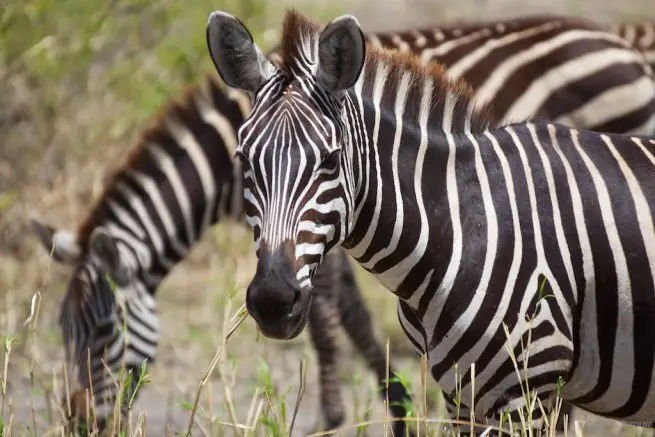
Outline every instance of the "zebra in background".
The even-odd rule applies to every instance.
[[[628,133],[643,121],[643,114],[629,106],[652,93],[641,85],[647,70],[639,61],[633,50],[611,35],[588,24],[562,17],[545,17],[492,22],[391,33],[378,32],[365,35],[370,43],[404,51],[408,47],[419,54],[430,53],[425,59],[456,62],[458,58],[450,58],[445,54],[470,52],[489,46],[503,48],[488,53],[498,60],[505,59],[504,65],[534,47],[550,46],[554,50],[530,59],[535,68],[521,68],[522,83],[533,81],[550,96],[535,113],[543,115],[564,113],[575,106],[562,104],[583,97],[594,102],[587,110],[603,114],[607,107],[593,96],[622,93],[628,105],[612,104],[609,109],[623,113],[622,122],[609,126]],[[141,149],[137,148],[131,161],[144,176],[153,173],[162,179],[171,178],[168,196],[162,194],[162,199],[180,199],[175,207],[181,211],[200,207],[204,223],[194,224],[201,230],[225,216],[222,211],[235,220],[243,220],[241,175],[239,167],[233,169],[230,158],[237,141],[236,132],[250,108],[250,102],[245,95],[231,91],[228,99],[210,78],[206,92],[199,87],[192,88],[182,105],[174,105],[163,113],[175,123],[169,128],[162,119],[154,123],[156,128],[144,137],[153,144],[155,157],[162,159],[158,165],[149,165],[152,159],[139,155]],[[76,340],[78,352],[69,351],[69,357],[85,357],[79,374],[82,387],[89,387],[84,368],[87,361],[84,345],[94,345],[92,362],[98,363],[106,346],[114,360],[109,367],[117,374],[121,363],[118,359],[126,352],[128,365],[137,373],[142,359],[154,360],[158,333],[154,296],[157,285],[200,236],[186,218],[187,238],[179,243],[169,234],[171,221],[179,225],[182,218],[181,212],[165,215],[140,224],[143,207],[151,214],[160,206],[144,201],[124,205],[119,220],[128,220],[145,229],[140,235],[154,233],[162,240],[145,238],[148,242],[140,250],[156,254],[165,247],[164,265],[140,270],[144,282],[118,294],[131,303],[125,320],[129,331],[141,335],[124,351],[122,334],[114,329],[98,340],[78,339],[87,330],[100,329],[100,324],[112,323],[116,318],[123,324],[123,314],[106,305],[106,321],[82,328],[73,327],[67,320],[76,320],[94,306],[90,302],[82,309],[80,300],[95,287],[105,287],[98,264],[87,259],[90,235],[112,208],[103,204],[106,194],[100,197],[98,212],[91,211],[85,225],[76,233],[60,231],[55,259],[79,266],[71,278],[68,292],[62,304],[62,326],[68,348],[73,347],[71,341]],[[319,359],[323,413],[328,429],[343,423],[344,412],[336,380],[335,355],[337,351],[335,341],[327,338],[329,332],[334,337],[338,320],[335,299],[339,304],[342,322],[382,382],[386,373],[378,345],[370,331],[368,311],[360,301],[350,266],[344,259],[328,263],[323,267],[325,278],[341,276],[344,291],[329,291],[326,304],[319,302],[312,320],[325,319],[331,322],[310,324]],[[224,172],[214,176],[215,190],[204,177],[214,170],[204,161],[205,155],[190,156],[174,148],[185,145],[178,138],[194,139],[202,147],[223,147],[213,153]],[[152,188],[148,178],[124,176],[117,179],[129,180],[118,197],[142,193],[145,199]],[[572,64],[585,80],[546,82],[539,76]],[[34,230],[49,251],[56,230],[40,222],[34,222]],[[404,398],[403,390],[391,383],[392,412],[397,418],[406,415],[398,401]],[[107,399],[104,409],[112,405],[111,387],[93,383],[95,400]],[[494,99],[517,94],[508,81],[497,89]],[[579,63],[578,59],[596,53],[603,53],[602,64]],[[206,205],[214,205],[219,202],[226,204],[208,220]],[[585,128],[586,119],[577,118],[574,122]],[[341,273],[331,271],[334,265],[343,265]],[[195,102],[205,102],[206,106],[193,109]],[[489,59],[478,56],[477,61],[483,65]],[[535,112],[534,108],[526,107],[526,115]],[[269,56],[275,61],[277,55],[274,49]],[[471,67],[468,72],[484,70]],[[210,122],[201,121],[199,113]],[[563,410],[570,414],[566,403]]]
[[[61,307],[59,323],[63,333],[67,361],[75,368],[78,388],[71,393],[71,420],[95,420],[97,427],[104,430],[116,404],[115,384],[106,369],[118,380],[122,368],[133,373],[131,390],[135,390],[143,361],[154,362],[159,335],[159,322],[156,312],[155,294],[161,281],[185,256],[210,227],[226,218],[244,223],[242,174],[231,158],[237,141],[236,130],[250,110],[241,93],[227,92],[210,77],[204,87],[192,87],[184,99],[165,108],[122,166],[112,176],[76,231],[58,230],[37,220],[32,221],[32,230],[49,252],[54,244],[53,260],[74,266]],[[394,377],[393,365],[388,367],[385,349],[375,337],[371,316],[363,301],[345,252],[338,252],[326,259],[326,265],[317,274],[317,288],[322,290],[310,313],[310,336],[318,357],[322,412],[326,429],[333,429],[343,424],[344,412],[338,378],[338,325],[341,324],[378,379],[382,399],[388,399],[391,412],[397,418],[405,417],[411,397],[401,381]],[[405,435],[405,422],[397,421],[393,428],[395,436]],[[115,294],[104,272],[109,273],[118,290]],[[94,417],[86,417],[87,405],[95,406]],[[127,406],[124,402],[120,416],[126,418]]]
[[[452,79],[464,79],[474,90],[476,100],[481,104],[492,103],[490,109],[493,115],[505,123],[533,116],[572,126],[605,132],[620,133],[651,134],[655,132],[655,87],[652,69],[632,44],[596,23],[575,18],[549,15],[536,15],[512,20],[460,24],[414,31],[392,32],[372,36],[369,40],[374,46],[386,48],[396,46],[402,51],[418,53],[423,61],[439,62],[445,66],[447,76]]]
[[[322,28],[294,11],[285,16],[278,61],[273,65],[261,53],[241,20],[218,10],[210,15],[207,27],[208,50],[220,76],[229,85],[249,93],[255,104],[239,130],[237,155],[243,166],[247,220],[253,229],[258,267],[247,291],[246,305],[262,333],[272,338],[290,339],[302,332],[311,303],[320,293],[312,288],[312,278],[330,250],[339,245],[399,298],[398,313],[402,326],[419,353],[427,353],[430,372],[449,399],[450,410],[497,423],[507,414],[516,422],[527,401],[522,394],[527,385],[544,407],[560,389],[562,398],[599,415],[645,425],[653,420],[655,393],[649,388],[654,377],[655,337],[655,227],[653,222],[655,137],[606,134],[545,122],[498,124],[475,100],[465,82],[449,80],[440,65],[426,64],[408,53],[385,52],[368,45],[355,16],[341,16]],[[534,428],[544,425],[541,409],[529,409]],[[521,372],[516,372],[506,347],[511,349]]]
[[[650,64],[651,68],[655,70],[655,21],[651,22],[622,23],[608,26],[609,31],[614,32],[630,43],[631,43],[633,47],[642,52],[647,62]]]

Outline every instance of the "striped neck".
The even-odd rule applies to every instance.
[[[450,215],[441,211],[448,211],[447,184],[444,175],[452,173],[455,137],[461,133],[466,134],[483,131],[498,122],[487,115],[486,108],[478,108],[472,99],[470,90],[462,83],[448,80],[439,66],[422,66],[413,58],[398,53],[384,54],[371,48],[361,77],[355,88],[348,96],[345,113],[349,115],[346,124],[351,131],[363,126],[364,135],[352,135],[360,141],[352,146],[355,181],[355,205],[354,220],[343,246],[365,269],[378,276],[382,283],[401,297],[407,297],[418,285],[403,282],[409,271],[404,270],[404,266],[412,266],[426,249],[428,222],[437,223],[443,230],[443,256],[436,256],[437,264],[447,265],[447,257],[453,242],[449,239]],[[389,269],[382,261],[395,247],[408,246],[399,250],[407,255],[407,263],[400,263]],[[372,245],[373,233],[381,228],[390,233],[389,252]],[[411,239],[399,241],[405,229],[417,229]],[[415,198],[420,201],[408,207],[409,202],[403,202],[403,198]],[[427,181],[432,181],[431,190],[426,192]]]
[[[178,263],[182,260],[207,229],[222,218],[229,217],[240,219],[243,214],[242,198],[239,196],[242,178],[232,159],[236,145],[236,130],[251,107],[247,97],[239,93],[227,93],[208,77],[205,86],[191,87],[182,100],[168,105],[145,132],[138,145],[120,168],[115,172],[78,230],[78,238],[83,248],[87,249],[90,236],[95,228],[103,226],[120,242],[119,247],[125,256],[138,265],[137,270],[152,288]]]

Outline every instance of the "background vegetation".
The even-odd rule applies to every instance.
[[[47,254],[28,231],[28,218],[34,216],[59,227],[74,228],[110,171],[117,166],[162,104],[212,70],[206,49],[204,33],[208,12],[220,8],[239,16],[255,33],[255,39],[265,48],[274,42],[285,5],[292,5],[324,22],[343,12],[355,13],[366,29],[394,29],[447,22],[451,20],[507,16],[538,11],[565,12],[606,21],[655,18],[652,0],[626,0],[620,3],[596,0],[384,0],[303,1],[281,0],[157,0],[0,0],[0,332],[4,337],[0,391],[2,414],[0,434],[41,435],[56,433],[60,414],[56,400],[63,383],[61,368],[63,353],[56,319],[70,269],[49,263]],[[243,300],[243,290],[253,272],[250,232],[238,225],[224,224],[211,231],[160,288],[158,302],[163,329],[157,363],[149,369],[151,383],[143,389],[134,409],[133,429],[146,429],[153,435],[186,431],[197,387]],[[305,336],[287,344],[258,339],[253,323],[247,319],[230,340],[226,352],[205,386],[193,429],[195,434],[233,435],[225,422],[247,424],[257,420],[268,435],[284,435],[299,390],[302,359],[306,362],[307,375],[295,435],[310,430],[318,417],[315,359]],[[394,361],[418,393],[422,390],[419,364],[397,324],[394,299],[366,274],[358,275],[369,302],[375,305],[380,338],[389,338]],[[351,423],[383,418],[384,412],[370,375],[344,340],[342,367],[343,391]],[[585,421],[585,435],[636,434],[635,430],[582,414],[575,417]],[[38,319],[26,324],[33,294],[43,291]],[[380,425],[368,427],[372,436],[381,434]]]

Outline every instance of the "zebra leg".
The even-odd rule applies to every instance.
[[[329,255],[325,263],[319,267],[314,278],[314,286],[316,293],[310,309],[308,323],[310,332],[310,336],[317,354],[319,369],[319,380],[322,412],[324,419],[324,428],[328,430],[338,428],[343,422],[345,413],[340,392],[338,377],[337,359],[339,351],[337,333],[338,325],[340,321],[337,304],[332,285],[335,272]]]
[[[340,251],[332,256],[335,258],[335,266],[340,274],[340,279],[336,283],[338,287],[338,298],[341,322],[348,335],[365,359],[368,365],[376,374],[381,392],[382,399],[386,400],[388,395],[390,413],[396,419],[404,419],[408,412],[405,405],[411,405],[411,396],[401,381],[397,378],[391,361],[387,369],[386,356],[386,351],[376,338],[374,334],[371,315],[364,303],[351,266],[345,251]],[[393,422],[392,430],[395,437],[404,437],[408,431],[405,421],[399,420]],[[389,381],[387,394],[387,380]]]

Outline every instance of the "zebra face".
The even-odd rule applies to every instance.
[[[31,227],[33,232],[47,251],[53,254],[53,258],[56,262],[72,266],[73,272],[68,282],[65,296],[60,306],[59,324],[62,330],[68,365],[75,367],[82,392],[90,385],[88,379],[88,363],[90,357],[94,368],[94,354],[116,340],[116,326],[120,310],[117,300],[130,285],[134,275],[118,255],[118,250],[115,242],[104,229],[98,227],[90,236],[87,250],[84,249],[73,232],[55,229],[36,220],[32,220]]]
[[[294,134],[271,131],[270,136],[279,136],[278,141],[285,143],[282,147],[268,147],[251,143],[254,133],[258,129],[256,125],[245,125],[239,134],[243,140],[237,154],[244,170],[244,186],[246,214],[253,229],[258,262],[256,274],[247,291],[246,301],[249,312],[256,320],[262,333],[273,338],[291,338],[302,332],[311,300],[311,279],[323,256],[332,247],[340,242],[344,233],[342,224],[345,213],[342,199],[346,194],[341,178],[340,158],[342,154],[338,148],[324,156],[316,156],[308,150],[307,144],[312,142],[311,137],[298,142],[302,134],[300,130]],[[270,126],[287,121],[271,120]],[[294,105],[287,100],[283,105]],[[288,116],[281,115],[282,120]]]
[[[246,214],[253,229],[258,262],[256,273],[247,291],[246,303],[249,312],[265,336],[280,339],[293,338],[303,331],[312,297],[312,277],[329,250],[344,240],[352,221],[354,174],[350,160],[351,139],[347,134],[345,109],[349,101],[348,90],[358,81],[365,59],[364,36],[356,19],[351,16],[340,17],[330,23],[319,33],[305,32],[301,42],[291,34],[304,31],[296,24],[286,21],[279,68],[270,63],[254,43],[251,34],[238,19],[222,12],[215,12],[208,18],[207,37],[209,51],[219,74],[228,85],[248,92],[253,100],[253,109],[239,130],[239,144],[236,152],[244,172],[244,191]]]

